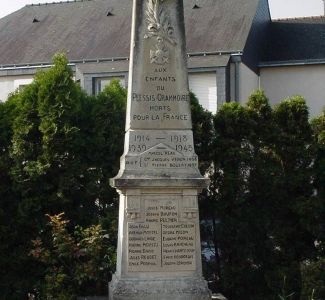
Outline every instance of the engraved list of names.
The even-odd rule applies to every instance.
[[[143,202],[145,207],[144,214],[145,222],[128,222],[128,268],[129,272],[136,272],[151,271],[155,272],[164,271],[190,271],[195,270],[196,266],[195,255],[195,234],[196,228],[195,223],[191,223],[179,222],[178,207],[178,200],[147,199]]]

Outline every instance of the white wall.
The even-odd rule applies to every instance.
[[[13,92],[17,89],[32,82],[34,76],[30,75],[25,75],[23,76],[14,76],[0,77],[0,101],[6,101],[8,97],[9,94]]]
[[[242,104],[246,103],[249,97],[253,92],[259,88],[259,79],[258,75],[242,63],[240,63],[239,70],[239,102]]]
[[[196,95],[200,103],[203,107],[211,112],[216,113],[217,109],[217,81],[215,72],[204,72],[200,73],[189,73],[189,87],[192,92]]]
[[[291,96],[300,95],[304,97],[310,109],[310,114],[312,118],[320,114],[325,105],[325,65],[307,65],[305,66],[273,67],[262,68],[260,72],[261,80],[261,89],[263,89],[273,105],[278,103],[282,100]]]
[[[9,80],[8,77],[0,77],[0,102],[2,102],[6,100],[8,96],[9,93],[14,90],[14,82],[13,80]]]

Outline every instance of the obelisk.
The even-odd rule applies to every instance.
[[[207,300],[211,298],[206,282],[202,279],[201,253],[198,206],[198,193],[209,184],[207,179],[203,178],[198,169],[198,160],[194,150],[187,71],[183,6],[183,0],[133,0],[133,13],[127,111],[124,154],[121,158],[120,173],[110,182],[120,193],[118,246],[117,261],[117,269],[110,284],[110,300]]]

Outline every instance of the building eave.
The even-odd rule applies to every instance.
[[[323,59],[315,59],[299,60],[279,61],[261,62],[258,66],[259,68],[276,67],[295,66],[314,65],[320,65],[325,64],[325,58]]]
[[[53,63],[47,62],[34,62],[36,63],[31,63],[11,64],[6,64],[0,65],[0,70],[11,69],[20,69],[24,68],[28,69],[29,68],[44,68],[51,67]],[[73,65],[85,63],[94,63],[109,62],[118,61],[129,60],[129,58],[127,57],[116,57],[114,58],[107,58],[91,59],[75,60],[71,60],[69,61],[69,65]]]
[[[34,63],[12,64],[6,64],[0,65],[0,76],[4,74],[1,73],[8,71],[21,70],[32,70],[36,72],[37,70],[51,67],[54,65],[50,62],[36,62]],[[69,60],[69,64],[72,68],[79,64],[98,63],[103,63],[123,61],[129,61],[129,57],[114,57],[110,58],[96,58],[92,59],[74,60]],[[215,56],[217,57],[221,56],[226,57],[230,55],[242,55],[242,52],[239,50],[230,50],[228,51],[201,52],[187,53],[187,58],[195,58],[202,57],[202,58]],[[217,67],[216,65],[211,67]]]

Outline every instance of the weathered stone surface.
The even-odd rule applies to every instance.
[[[135,188],[127,187],[119,190],[120,194],[119,234],[116,279],[110,286],[110,293],[116,296],[116,288],[120,279],[124,286],[130,279],[142,292],[135,298],[119,294],[117,298],[112,299],[132,299],[147,299],[142,297],[144,293],[152,296],[155,291],[155,286],[151,287],[151,294],[149,292],[152,281],[159,282],[164,286],[168,286],[169,282],[180,281],[184,285],[196,279],[198,290],[205,291],[200,297],[195,293],[189,298],[189,294],[181,295],[186,287],[179,286],[174,286],[174,291],[168,296],[173,297],[177,294],[177,299],[209,299],[210,295],[202,278],[199,220],[198,202],[197,200],[198,188],[180,188],[164,186],[166,187],[141,187]],[[167,299],[168,295],[159,292],[154,298],[147,297],[151,299]],[[192,286],[186,286],[190,291]],[[145,282],[146,288],[142,287]]]
[[[193,189],[170,188],[128,188],[121,190],[120,201],[120,214],[117,274],[129,278],[138,276],[152,278],[158,278],[162,275],[175,276],[196,276],[201,273],[200,240],[197,197],[197,189]]]
[[[185,53],[183,13],[183,2],[178,0],[134,0],[132,42],[128,94],[128,101],[125,144],[125,150],[121,160],[121,166],[118,178],[151,178],[155,177],[170,178],[200,178],[198,167],[197,156],[194,151],[189,94]]]
[[[179,208],[182,197],[179,195],[174,195],[173,199],[165,197],[167,195],[145,195],[142,197],[144,204],[144,210],[140,213],[145,222],[132,222],[132,218],[139,217],[130,212],[131,222],[128,222],[128,272],[142,272],[189,271],[196,271],[196,222],[179,222]],[[194,221],[197,211],[192,211],[190,217],[185,212],[183,217],[188,217]]]
[[[120,194],[118,251],[117,256],[117,271],[110,285],[110,300],[165,300],[169,299],[206,300],[211,298],[210,293],[205,282],[202,278],[201,253],[198,204],[197,195],[207,184],[207,180],[200,175],[198,168],[198,159],[194,149],[185,54],[183,14],[183,0],[134,0],[133,25],[127,115],[124,153],[121,159],[120,173],[110,181],[112,186],[116,187]]]
[[[125,148],[127,152],[122,158],[121,173],[122,177],[130,178],[134,177],[141,178],[165,177],[172,178],[178,177],[183,178],[195,178],[199,176],[198,167],[198,158],[194,151],[192,131],[172,130],[153,130],[149,131],[139,130],[128,130]]]
[[[201,277],[191,278],[155,279],[150,281],[138,279],[134,280],[121,280],[115,277],[114,277],[110,285],[110,300],[157,300],[155,299],[164,300],[204,300],[211,299],[210,293],[206,283]]]
[[[169,0],[134,0],[133,28],[131,54],[131,64],[130,71],[131,77],[129,89],[129,108],[130,113],[127,118],[126,129],[191,129],[191,115],[188,104],[190,99],[188,91],[188,86],[187,73],[185,51],[184,27],[183,12],[183,5],[182,1]]]

